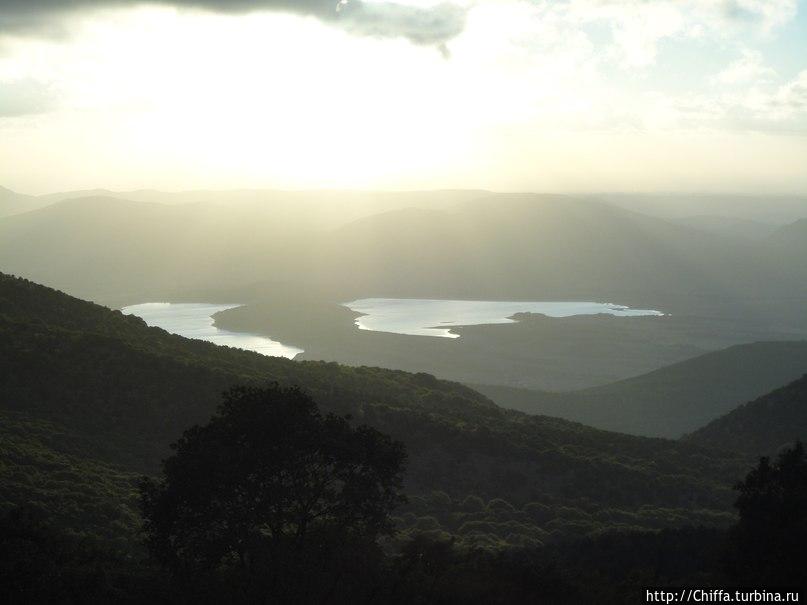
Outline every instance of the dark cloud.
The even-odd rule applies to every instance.
[[[78,11],[105,8],[120,8],[145,4],[158,4],[201,9],[223,13],[235,14],[261,10],[270,10],[314,17],[357,34],[381,37],[403,37],[417,44],[441,46],[464,30],[465,10],[448,2],[428,8],[424,8],[391,2],[367,2],[360,0],[264,0],[124,0],[0,0],[0,33],[51,33],[58,30],[57,24],[60,18]]]
[[[402,36],[417,44],[443,44],[463,31],[465,20],[465,10],[455,5],[446,3],[427,9],[392,3],[367,3],[350,1],[340,10],[337,17],[346,28],[360,34],[382,37]]]

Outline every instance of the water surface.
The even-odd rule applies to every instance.
[[[179,303],[145,303],[122,308],[123,313],[139,316],[150,326],[159,327],[169,332],[189,338],[204,340],[220,345],[228,346],[256,352],[269,356],[285,357],[291,359],[303,351],[298,348],[286,345],[262,336],[220,329],[214,325],[213,315],[218,312],[242,306],[235,304]]]
[[[647,316],[662,316],[661,312],[655,310],[639,309],[608,303],[586,302],[528,302],[448,300],[427,299],[366,298],[343,304],[350,309],[365,314],[355,320],[358,329],[409,335],[418,335],[451,338],[458,338],[459,334],[450,332],[451,326],[515,323],[510,317],[517,313],[534,313],[554,317],[568,317],[578,315],[606,314],[624,317]]]

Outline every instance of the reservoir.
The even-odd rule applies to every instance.
[[[450,327],[490,324],[514,323],[513,315],[519,313],[534,313],[554,317],[605,314],[624,317],[661,316],[662,312],[646,309],[636,309],[609,303],[585,302],[526,302],[380,298],[367,298],[347,302],[344,306],[362,315],[355,320],[356,327],[362,330],[408,335],[454,338],[460,338],[459,334],[451,332]],[[138,316],[148,324],[182,336],[274,356],[292,359],[304,350],[262,336],[243,332],[233,332],[216,327],[212,316],[216,313],[241,306],[237,304],[184,303],[152,302],[123,307],[121,312]]]
[[[285,357],[291,359],[303,351],[298,348],[286,345],[262,336],[224,330],[217,328],[212,317],[215,313],[240,306],[236,304],[178,303],[160,303],[139,304],[125,307],[120,310],[125,314],[131,314],[140,317],[150,326],[159,327],[169,332],[189,338],[204,340],[215,344],[253,351],[269,356]]]
[[[609,303],[585,302],[522,302],[381,298],[365,298],[343,304],[348,308],[363,315],[354,321],[359,329],[408,335],[417,335],[450,338],[459,338],[459,334],[450,332],[450,327],[489,324],[514,323],[512,316],[517,313],[530,313],[541,314],[551,317],[568,317],[578,315],[606,314],[623,317],[662,316],[661,312],[655,310],[635,309]]]

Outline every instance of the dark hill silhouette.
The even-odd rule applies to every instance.
[[[753,455],[775,455],[783,446],[792,445],[794,441],[807,439],[807,373],[801,378],[741,406],[685,437],[687,441],[714,447],[719,447]]]
[[[732,410],[741,402],[757,397],[807,372],[807,341],[792,342],[762,342],[735,346],[709,353],[632,378],[601,386],[565,393],[554,393],[487,385],[474,387],[501,405],[529,413],[557,416],[605,429],[650,436],[677,437],[694,430]]]

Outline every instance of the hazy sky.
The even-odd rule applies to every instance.
[[[0,185],[31,193],[78,188],[377,188],[400,189],[450,187],[551,191],[621,190],[807,192],[807,0],[395,0],[182,0],[141,3],[124,0],[0,0]]]

